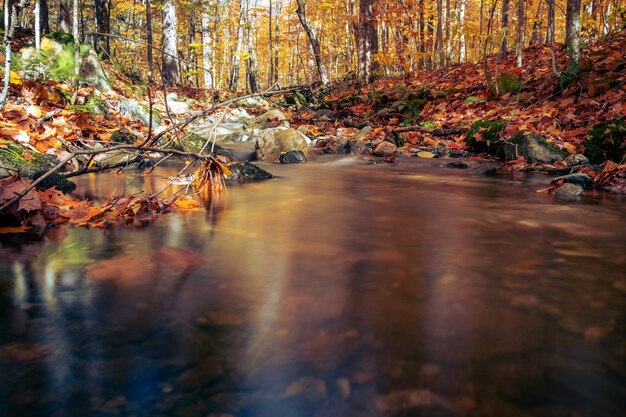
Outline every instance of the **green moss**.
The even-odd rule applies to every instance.
[[[111,137],[111,140],[117,143],[121,143],[132,144],[141,140],[138,136],[130,132],[124,130],[121,130],[114,132]]]
[[[18,173],[23,177],[28,178],[32,178],[36,172],[48,169],[55,165],[55,157],[48,156],[14,143],[0,147],[0,167],[4,168],[10,171]]]
[[[62,44],[69,45],[73,45],[74,41],[74,39],[72,35],[68,33],[62,32],[57,32],[51,32],[44,36],[55,41]]]
[[[626,154],[626,119],[619,119],[609,123],[599,125],[590,129],[587,134],[584,144],[586,149],[585,154],[592,163],[600,163],[606,160],[610,160],[619,163],[625,162]]]
[[[81,105],[73,105],[66,107],[70,110],[79,111],[95,114],[106,114],[107,106],[105,102],[99,98],[93,95],[91,95],[85,103]]]
[[[508,73],[504,73],[498,77],[495,83],[490,86],[490,90],[492,94],[498,95],[502,95],[508,93],[512,93],[521,91],[522,84],[521,80],[517,76]]]
[[[486,101],[476,96],[469,96],[471,97],[467,97],[464,101],[464,104],[480,103],[484,103]]]
[[[469,129],[466,139],[466,144],[469,151],[476,153],[487,153],[499,157],[504,157],[504,145],[500,140],[500,135],[506,124],[506,122],[501,120],[491,121],[476,121]]]

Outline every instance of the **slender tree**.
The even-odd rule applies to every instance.
[[[524,4],[525,0],[518,0],[517,21],[517,32],[516,55],[516,59],[517,67],[521,68],[523,65],[523,50],[525,34],[525,19],[524,12],[525,14]]]
[[[103,52],[108,57],[110,57],[110,35],[111,28],[110,21],[111,0],[95,0],[96,34],[94,37],[94,48],[98,53]]]
[[[163,6],[162,43],[163,47],[162,62],[162,76],[165,82],[169,85],[174,85],[178,83],[180,79],[180,71],[178,61],[177,28],[176,9],[174,0],[165,0]]]
[[[61,0],[59,5],[58,26],[58,31],[68,33],[70,33],[71,21],[70,13],[70,9],[67,1]]]
[[[574,68],[579,64],[580,58],[580,33],[581,25],[580,20],[581,4],[581,0],[567,0],[566,9],[566,45],[568,49],[570,58],[570,68]]]
[[[315,31],[309,22],[306,15],[306,6],[303,0],[297,0],[297,8],[296,12],[298,16],[302,26],[307,34],[314,56],[322,84],[327,85],[329,81],[326,68],[322,60],[320,45]]]
[[[237,88],[239,80],[240,64],[243,53],[245,32],[244,31],[245,27],[244,27],[246,19],[245,10],[245,0],[240,0],[239,4],[240,10],[237,32],[237,37],[236,48],[235,53],[233,59],[233,64],[231,69],[230,86],[230,91],[235,91]]]
[[[364,85],[372,81],[372,55],[376,47],[377,40],[376,37],[376,29],[374,25],[374,21],[375,17],[373,0],[360,0],[359,7],[359,16],[356,29],[358,64],[357,80],[359,85]]]
[[[5,18],[5,24],[7,24],[8,30],[6,30],[4,35],[5,53],[4,85],[0,97],[0,111],[6,103],[8,97],[10,86],[10,77],[12,65],[11,53],[12,49],[12,42],[18,20],[17,18],[19,13],[27,4],[27,0],[20,0],[19,4],[13,1],[10,5],[10,11],[11,19]],[[9,13],[9,1],[5,0],[5,13]]]
[[[508,17],[510,0],[503,0],[502,4],[501,15],[502,39],[500,45],[499,60],[506,60],[508,51],[508,46],[507,41],[509,26],[509,21]]]
[[[212,35],[211,18],[209,11],[205,9],[202,13],[201,19],[202,41],[203,55],[202,59],[203,67],[204,84],[205,88],[215,88],[214,72],[213,67],[214,52]]]

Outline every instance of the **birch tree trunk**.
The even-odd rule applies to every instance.
[[[532,29],[533,30],[530,39],[530,45],[540,45],[543,41],[541,31],[543,21],[542,20],[543,7],[544,3],[543,1],[539,1],[535,18]]]
[[[460,34],[459,47],[459,63],[464,63],[466,59],[466,50],[465,27],[465,20],[466,4],[466,0],[460,0],[459,15],[459,30]]]
[[[74,85],[74,89],[71,100],[71,104],[75,104],[80,83],[80,78],[79,80],[81,62],[80,61],[80,51],[79,28],[79,9],[78,0],[73,0],[73,15],[72,30],[74,41],[74,78],[75,76]]]
[[[434,47],[434,53],[439,55],[439,65],[443,67],[444,63],[443,39],[443,31],[442,27],[443,23],[443,0],[437,0],[436,9],[437,7],[437,22],[436,35]]]
[[[272,84],[278,83],[279,79],[279,50],[280,46],[279,42],[280,26],[280,17],[282,8],[282,4],[280,0],[278,0],[275,20],[274,41],[274,79],[272,80]]]
[[[34,13],[34,21],[35,43],[35,48],[38,52],[41,48],[41,0],[35,0]]]
[[[240,8],[240,14],[238,22],[237,35],[236,50],[233,59],[233,65],[231,71],[231,76],[229,85],[231,91],[235,91],[237,88],[239,80],[240,65],[242,52],[243,52],[245,12],[245,0],[240,0],[239,4]]]
[[[524,5],[524,0],[518,0],[518,16],[517,32],[516,55],[517,67],[522,69],[523,65],[523,50],[525,35],[525,28]]]
[[[162,76],[166,84],[170,85],[174,85],[178,83],[180,79],[180,72],[178,62],[177,31],[176,9],[174,0],[165,0],[163,6],[162,45],[163,49],[162,62]]]
[[[58,27],[58,31],[68,33],[70,33],[71,20],[70,15],[70,10],[68,5],[66,1],[61,1],[59,7],[60,7],[59,14]]]
[[[4,38],[5,50],[5,61],[4,84],[2,92],[0,95],[0,110],[2,110],[7,101],[10,87],[11,59],[12,40],[15,32],[15,28],[17,24],[17,17],[19,12],[26,6],[27,0],[20,0],[20,2],[11,4],[10,13],[10,20],[5,14],[5,24],[8,24],[8,30],[5,30]],[[9,1],[5,0],[5,13],[9,13]]]
[[[314,57],[318,70],[322,84],[327,85],[329,81],[326,69],[321,56],[321,50],[319,42],[317,39],[315,31],[309,22],[306,16],[306,5],[304,4],[304,0],[297,0],[297,8],[296,12],[303,27],[308,36],[311,47],[313,51]]]
[[[208,11],[204,10],[202,14],[201,21],[203,57],[202,55],[204,87],[214,89],[215,87],[215,82],[213,72],[213,57],[214,53],[213,48],[213,42],[210,25],[211,21],[211,17]]]

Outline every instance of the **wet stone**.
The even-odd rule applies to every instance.
[[[253,182],[267,180],[273,178],[272,174],[254,164],[247,162],[241,162],[227,166],[233,175],[226,180],[228,184]]]
[[[294,151],[289,151],[280,155],[279,160],[283,164],[294,164],[305,163],[307,159],[305,155],[302,151],[296,150],[292,150]]]
[[[390,142],[382,141],[374,147],[372,151],[373,155],[383,157],[396,155],[397,151],[397,146]]]
[[[566,183],[554,191],[554,194],[557,198],[565,200],[574,200],[579,198],[583,195],[584,191],[581,186],[570,183]]]
[[[562,181],[565,183],[569,183],[577,185],[585,188],[591,185],[592,181],[593,181],[591,177],[586,174],[582,173],[575,173],[571,174],[562,176],[555,178],[550,181],[550,184],[553,184]]]
[[[564,161],[566,165],[570,167],[582,165],[586,165],[590,163],[588,158],[582,154],[577,154],[575,155],[571,155],[567,157]]]
[[[319,110],[314,114],[312,119],[315,121],[335,121],[337,118],[336,114],[332,111],[328,109],[323,109]]]

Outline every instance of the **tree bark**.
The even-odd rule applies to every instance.
[[[151,0],[146,0],[145,10],[146,18],[147,40],[147,49],[148,71],[148,82],[151,82],[153,78],[153,46],[152,25]],[[151,126],[151,123],[148,125]]]
[[[321,48],[314,29],[310,24],[306,16],[306,6],[303,0],[297,0],[297,8],[296,12],[303,27],[308,36],[311,47],[313,51],[314,57],[318,70],[322,84],[327,85],[329,81],[326,68],[321,57]]]
[[[581,27],[580,20],[581,0],[567,0],[566,11],[566,45],[568,49],[570,58],[569,62],[570,68],[573,68],[579,64],[580,58],[580,29]]]
[[[444,65],[443,36],[443,32],[442,28],[443,22],[443,5],[442,0],[437,0],[436,9],[437,7],[437,22],[436,35],[434,49],[434,53],[439,55],[439,65],[442,66]]]
[[[465,28],[465,18],[466,4],[466,0],[460,0],[459,17],[459,30],[460,34],[459,47],[459,63],[464,63],[466,59],[466,51]]]
[[[58,25],[58,31],[68,33],[70,33],[71,21],[70,14],[70,10],[67,1],[60,1],[60,7]]]
[[[508,0],[503,0],[501,12],[501,18],[502,36],[502,40],[500,46],[500,50],[498,58],[500,60],[506,60],[508,51],[508,46],[507,42],[508,30],[509,23],[508,18],[509,7],[510,1]]]
[[[359,16],[356,28],[357,46],[358,66],[357,81],[360,86],[365,85],[372,81],[372,55],[376,47],[376,29],[374,25],[374,20],[375,16],[373,6],[374,8],[373,0],[360,0],[359,7]]]
[[[35,0],[34,13],[34,21],[35,43],[35,48],[38,52],[41,48],[41,0]]]
[[[103,35],[96,35],[94,41],[95,45],[94,46],[97,53],[104,52],[107,57],[110,57],[110,37],[105,35],[109,35],[111,30],[110,25],[110,18],[111,0],[95,0],[96,31]]]
[[[81,62],[80,53],[79,25],[79,5],[78,0],[73,0],[73,13],[72,32],[74,40],[74,78],[75,76],[74,85],[74,89],[71,100],[71,104],[75,104],[80,84],[80,77],[79,79]]]
[[[0,110],[2,110],[7,101],[10,87],[10,78],[12,62],[11,61],[11,54],[12,42],[15,31],[15,27],[17,26],[17,19],[18,13],[27,5],[27,0],[20,0],[20,3],[11,3],[10,14],[10,19],[5,17],[5,24],[8,23],[8,30],[5,31],[4,39],[5,49],[5,61],[4,84],[3,89],[0,95]],[[9,4],[8,0],[5,0],[5,13],[8,13]]]
[[[240,68],[241,56],[243,52],[244,40],[245,4],[245,0],[240,0],[239,4],[240,8],[240,14],[238,22],[237,36],[237,40],[235,53],[233,59],[233,65],[231,71],[231,76],[229,85],[231,91],[235,91],[237,88],[239,80],[239,74]]]
[[[202,60],[203,64],[203,71],[204,87],[214,89],[215,87],[215,83],[213,71],[213,57],[214,53],[213,46],[213,42],[210,25],[211,19],[209,12],[205,10],[202,14],[201,20],[202,40],[203,56]]]
[[[164,82],[168,85],[176,85],[180,79],[180,72],[178,62],[177,29],[176,9],[174,0],[165,0],[163,6],[163,14],[162,43],[163,47],[162,64],[162,75]]]
[[[544,1],[539,1],[538,3],[537,10],[535,18],[532,29],[533,29],[530,40],[530,45],[538,45],[543,43],[542,35],[541,31],[543,22],[542,17]]]
[[[555,0],[546,0],[548,5],[548,18],[547,29],[546,40],[551,46],[555,41]]]
[[[516,55],[517,67],[522,69],[523,65],[523,50],[525,35],[525,27],[524,4],[524,0],[518,0],[518,17],[517,32]]]

